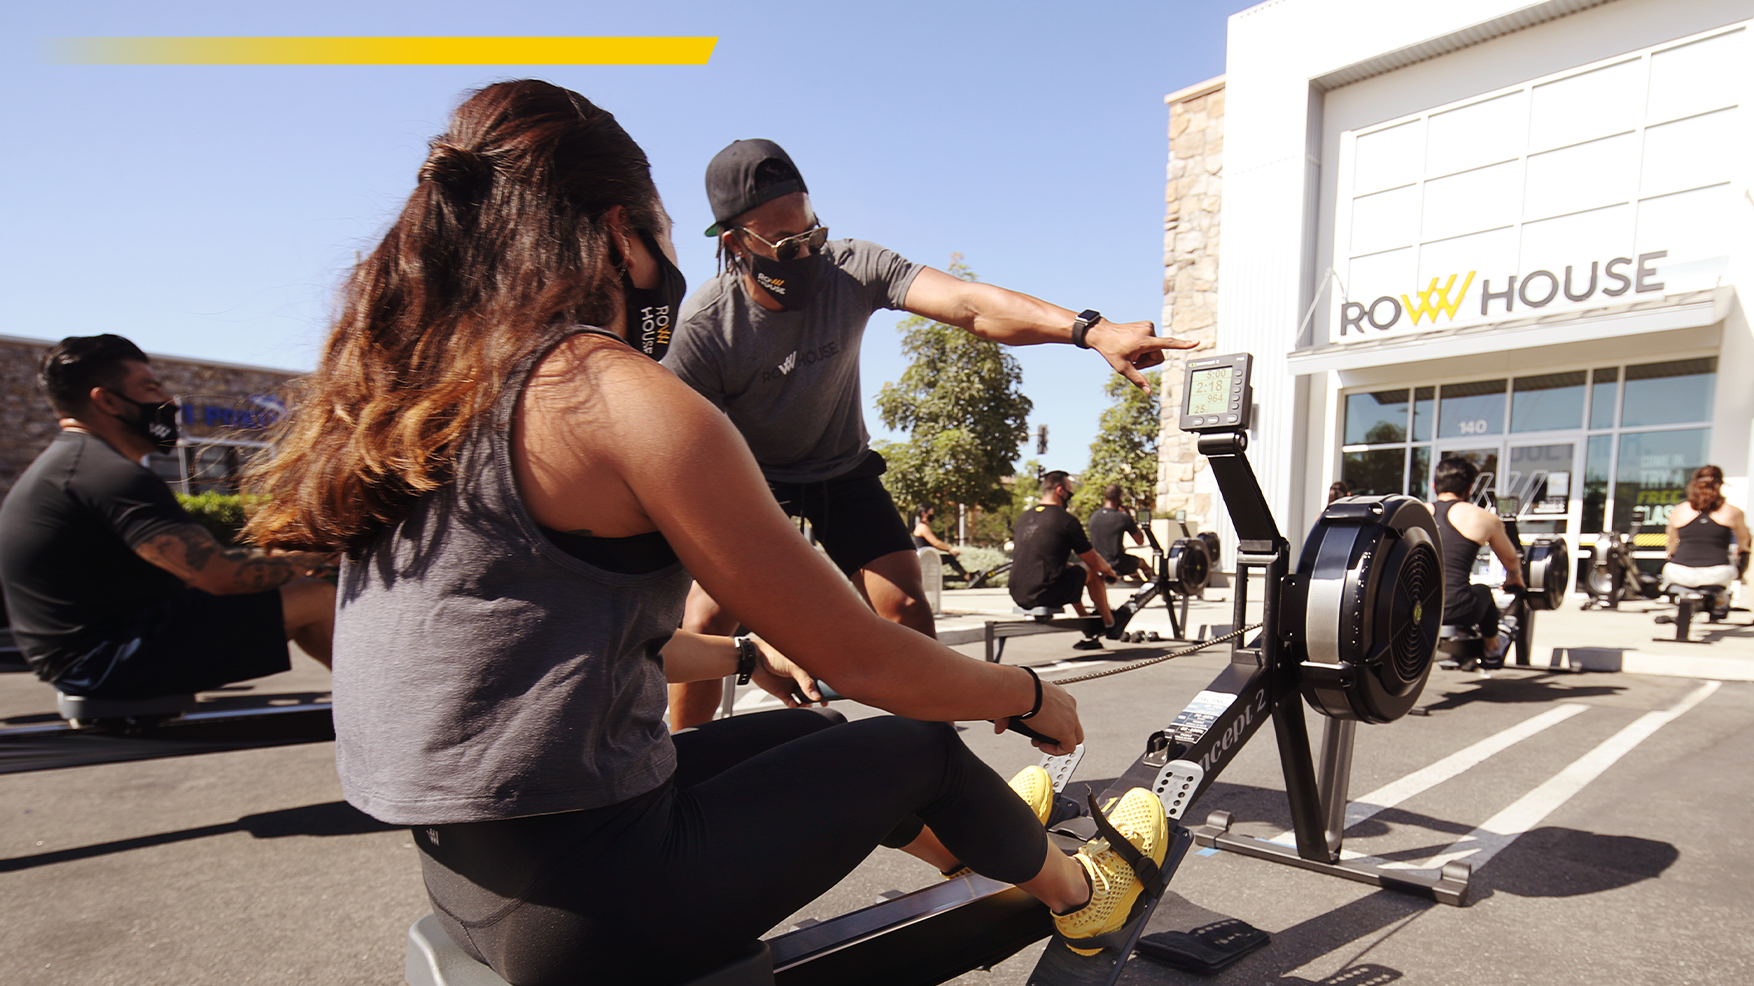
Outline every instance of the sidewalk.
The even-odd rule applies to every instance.
[[[1665,602],[1642,601],[1623,602],[1617,610],[1581,610],[1585,595],[1573,594],[1559,610],[1537,613],[1531,666],[1593,672],[1618,672],[1754,682],[1754,613],[1733,612],[1728,623],[1708,624],[1702,614],[1694,619],[1689,638],[1703,643],[1676,642],[1674,626],[1655,624],[1655,617],[1676,609]],[[1005,589],[944,590],[938,629],[951,643],[982,629],[987,620],[1022,620]],[[1204,599],[1191,599],[1185,639],[1200,640],[1228,631],[1233,620],[1230,589],[1209,589]],[[1169,640],[1171,624],[1161,598],[1132,620],[1127,629],[1154,631]],[[1133,584],[1111,587],[1110,604],[1119,605],[1135,590]],[[1250,621],[1259,620],[1258,591],[1251,593]],[[1110,651],[1125,651],[1126,644],[1107,642]],[[1068,654],[1075,634],[1065,634]]]

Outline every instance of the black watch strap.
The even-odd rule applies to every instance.
[[[758,656],[758,652],[756,646],[749,636],[738,636],[733,639],[738,648],[737,685],[748,684],[756,667]]]
[[[1071,341],[1076,347],[1086,349],[1090,348],[1086,340],[1089,327],[1102,318],[1101,314],[1094,310],[1084,310],[1075,318],[1072,328]]]

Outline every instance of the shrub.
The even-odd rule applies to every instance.
[[[227,494],[211,491],[198,494],[175,494],[181,505],[223,545],[231,546],[237,543],[246,518],[242,497],[236,494]]]
[[[971,574],[990,569],[1011,559],[1007,553],[997,548],[974,546],[962,546],[958,559],[966,570]],[[985,587],[1004,587],[1008,585],[1008,572],[985,580]]]

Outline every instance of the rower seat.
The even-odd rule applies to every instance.
[[[492,969],[468,955],[447,936],[435,915],[429,914],[417,920],[409,929],[405,968],[407,986],[509,986]],[[756,941],[738,957],[710,972],[688,982],[683,986],[774,986],[771,955],[767,943]],[[590,986],[597,980],[581,980],[580,986]]]
[[[1064,607],[1052,607],[1042,606],[1027,608],[1019,606],[1014,606],[1012,611],[1017,614],[1026,615],[1038,621],[1044,621],[1052,618],[1064,612]]]

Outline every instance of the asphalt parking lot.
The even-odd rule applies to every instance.
[[[1159,923],[1189,927],[1233,917],[1271,934],[1271,944],[1209,979],[1135,959],[1125,981],[1140,983],[1663,983],[1753,982],[1754,829],[1747,824],[1754,713],[1754,672],[1754,631],[1727,628],[1712,645],[1659,644],[1649,613],[1577,613],[1574,607],[1538,626],[1536,667],[1481,675],[1435,671],[1415,714],[1389,725],[1360,728],[1350,790],[1355,813],[1370,815],[1348,828],[1346,849],[1400,866],[1425,867],[1450,857],[1476,862],[1472,906],[1451,907],[1227,852],[1191,853],[1172,883]],[[37,984],[400,983],[405,928],[427,910],[409,838],[342,805],[327,743],[0,775],[0,893],[9,906],[0,939],[0,982]],[[1224,666],[1225,656],[1205,653],[1074,686],[1087,728],[1087,755],[1071,786],[1105,783]],[[1232,812],[1236,831],[1271,838],[1290,823],[1272,734],[1263,729],[1188,816],[1197,825],[1212,809]],[[881,849],[845,882],[777,928],[850,910],[937,879],[924,863]],[[1011,639],[1004,660],[1038,667],[1049,678],[1127,658],[1161,655],[1166,645],[1119,645],[1076,664],[1064,634]],[[25,674],[0,674],[0,725],[37,722],[52,711],[52,693]],[[974,722],[962,734],[982,757],[1005,775],[1038,758],[1026,742]],[[300,696],[325,690],[325,672],[308,661],[235,697]],[[1619,650],[1622,666],[1664,672],[1564,671],[1569,650]],[[987,972],[968,973],[959,983],[1022,984],[1040,945]],[[1195,603],[1193,630],[1230,622],[1222,603]],[[946,607],[978,611],[943,624],[980,620],[988,598],[952,593]],[[1659,659],[1669,656],[1724,662],[1716,678]],[[749,851],[784,846],[783,820]]]

